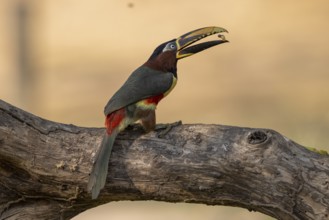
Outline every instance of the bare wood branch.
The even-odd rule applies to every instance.
[[[145,135],[138,125],[120,134],[116,141],[110,162],[107,183],[98,200],[91,200],[86,187],[94,156],[103,134],[103,128],[86,128],[52,122],[23,111],[0,100],[0,219],[68,219],[87,209],[112,201],[127,200],[154,200],[172,202],[183,202],[233,206],[241,207],[260,212],[279,219],[328,219],[329,207],[329,157],[310,151],[276,132],[272,130],[215,125],[207,125],[193,124],[174,127],[167,135],[160,139],[155,131]]]

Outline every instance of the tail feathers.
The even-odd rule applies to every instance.
[[[118,132],[113,130],[113,134],[109,135],[105,133],[100,147],[95,158],[95,161],[89,179],[88,186],[88,190],[92,195],[92,199],[96,199],[97,198],[99,194],[101,189],[105,186],[108,170],[108,166],[111,153],[114,142]]]

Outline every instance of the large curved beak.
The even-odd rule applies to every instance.
[[[178,48],[176,55],[176,58],[179,59],[187,57],[197,53],[214,46],[224,43],[228,42],[223,35],[220,34],[224,32],[228,33],[229,32],[225,29],[220,27],[211,26],[213,27],[207,27],[194,30],[183,35],[176,39],[177,48]],[[221,40],[214,40],[205,42],[187,47],[190,45],[200,40],[214,34],[219,34],[218,36]]]

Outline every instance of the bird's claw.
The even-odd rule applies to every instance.
[[[143,128],[143,126],[142,125],[138,123],[136,123],[132,124],[126,125],[128,126],[124,129],[127,130],[142,130]]]
[[[158,125],[155,130],[163,130],[159,132],[158,131],[157,137],[159,138],[163,138],[172,128],[177,126],[182,125],[182,121],[180,120],[178,121],[173,123],[165,124]]]

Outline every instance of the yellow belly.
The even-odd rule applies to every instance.
[[[173,89],[176,85],[177,83],[177,77],[176,79],[173,75],[173,81],[171,86],[168,91],[164,93],[164,97],[168,95]]]

